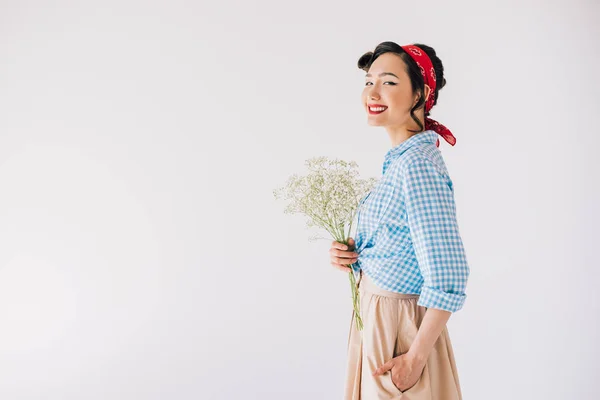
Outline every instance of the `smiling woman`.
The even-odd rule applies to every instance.
[[[362,95],[363,103],[369,116],[381,115],[376,118],[369,118],[368,123],[373,126],[402,127],[410,124],[409,117],[416,125],[418,130],[408,129],[409,133],[418,133],[441,125],[429,118],[431,108],[436,105],[440,90],[445,86],[446,82],[443,65],[433,48],[422,44],[402,47],[393,42],[384,42],[377,46],[375,52],[367,52],[358,60],[358,67],[367,72],[365,79],[365,85]],[[452,145],[456,144],[456,140],[443,125],[443,129],[434,129]],[[393,141],[393,145],[398,144]]]
[[[359,255],[351,266],[359,275],[360,312],[364,326],[363,331],[356,330],[353,313],[348,341],[347,375],[345,393],[345,400],[395,399],[428,400],[461,400],[462,396],[452,347],[446,325],[451,314],[462,308],[466,297],[465,290],[470,271],[456,220],[453,185],[439,148],[439,135],[453,146],[457,141],[449,129],[429,117],[431,108],[436,104],[439,91],[446,83],[442,63],[432,48],[422,44],[403,46],[386,41],[359,58],[358,67],[367,72],[362,97],[369,125],[385,127],[393,146],[385,155],[382,178],[358,210],[358,221],[353,251]],[[332,249],[339,263],[346,261],[345,252]]]

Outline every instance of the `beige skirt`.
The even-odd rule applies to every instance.
[[[421,375],[415,385],[404,391],[399,390],[392,381],[390,371],[375,377],[371,375],[377,368],[391,359],[407,352],[416,335],[427,308],[417,305],[418,295],[391,292],[377,287],[365,274],[361,274],[359,285],[360,306],[364,330],[358,332],[353,311],[348,342],[348,352],[346,382],[344,400],[376,400],[383,399],[420,400],[461,400],[462,396],[453,352],[447,328],[443,329],[431,352]]]

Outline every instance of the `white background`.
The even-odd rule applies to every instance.
[[[445,65],[447,83],[431,116],[453,130],[458,145],[440,144],[455,187],[459,225],[472,270],[465,307],[450,318],[449,327],[465,399],[599,399],[600,320],[598,239],[600,188],[598,108],[600,51],[597,1],[380,1],[376,2],[182,1],[0,1],[0,396],[4,400],[39,399],[337,399],[342,398],[351,304],[347,275],[329,266],[329,241],[308,242],[303,217],[286,215],[271,193],[293,173],[304,173],[304,159],[319,155],[358,161],[362,177],[380,177],[383,156],[392,145],[384,129],[368,127],[360,99],[365,74],[355,66],[359,57],[383,41],[427,44],[435,48]]]

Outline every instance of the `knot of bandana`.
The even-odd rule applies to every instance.
[[[406,52],[416,63],[420,70],[424,80],[424,83],[430,87],[430,93],[425,105],[425,112],[429,112],[433,106],[435,101],[436,75],[431,61],[427,54],[423,50],[416,46],[412,45],[408,45],[404,46],[401,46]],[[456,139],[452,133],[448,128],[436,121],[428,117],[425,117],[425,130],[432,130],[436,132],[446,140],[450,145],[454,146],[456,143]],[[436,146],[439,147],[440,142],[438,138]]]

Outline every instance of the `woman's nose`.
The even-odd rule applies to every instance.
[[[369,100],[378,100],[380,97],[377,91],[377,90],[374,89],[376,88],[372,88],[368,91],[367,95]]]

